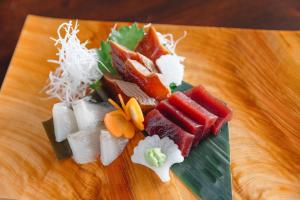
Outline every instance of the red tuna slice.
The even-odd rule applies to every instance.
[[[155,134],[159,136],[161,138],[166,137],[166,136],[173,140],[178,146],[184,157],[188,156],[189,153],[194,139],[194,135],[192,135],[185,131],[175,124],[169,120],[156,109],[154,109],[148,113],[145,118],[144,125],[145,125],[145,129],[150,136],[151,134],[151,136]]]
[[[128,81],[135,83],[148,95],[160,101],[161,100],[165,99],[169,96],[170,92],[170,89],[164,85],[157,73],[150,72],[150,71],[145,68],[142,64],[137,61],[129,59],[128,59],[125,64],[125,80]]]
[[[112,41],[110,41],[111,50],[112,62],[113,65],[122,76],[124,76],[125,67],[125,63],[127,59],[131,59],[136,60],[144,65],[148,70],[153,72],[157,72],[157,71],[152,61],[143,55],[139,53],[132,51]]]
[[[158,104],[157,108],[161,113],[173,122],[182,128],[186,131],[194,135],[195,136],[193,144],[193,146],[196,146],[199,142],[199,141],[203,139],[204,135],[203,129],[203,125],[200,124],[196,122],[190,118],[184,113],[182,112],[172,105],[167,101],[162,101]]]
[[[204,133],[205,132],[214,124],[217,119],[217,116],[207,110],[189,97],[184,94],[185,93],[180,92],[176,92],[169,98],[169,102],[181,111],[194,120],[199,123],[204,125],[203,130],[204,128]]]
[[[138,45],[135,50],[138,52],[139,52],[149,58],[155,63],[155,62],[160,56],[165,55],[170,53],[160,42],[160,41],[157,35],[157,32],[154,27],[150,27],[148,32],[147,33]]]
[[[190,90],[186,92],[187,95],[199,104],[206,108],[209,111],[217,116],[218,116],[218,118],[213,126],[212,126],[211,130],[216,136],[219,131],[224,123],[228,122],[232,117],[232,110],[228,107],[221,101],[210,94],[204,87],[200,86],[196,87],[195,87]]]

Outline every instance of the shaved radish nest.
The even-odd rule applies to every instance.
[[[73,27],[72,20],[67,23],[63,23],[58,27],[57,31],[58,39],[50,38],[55,41],[54,45],[57,47],[58,53],[57,51],[58,60],[49,60],[47,61],[58,65],[57,69],[49,74],[49,82],[45,89],[46,94],[48,94],[50,98],[57,98],[62,101],[69,105],[75,100],[77,100],[87,95],[88,88],[94,81],[98,80],[102,77],[102,73],[98,68],[98,61],[96,51],[92,49],[88,49],[86,46],[88,42],[81,43],[77,36],[78,32],[79,33],[77,20]]]

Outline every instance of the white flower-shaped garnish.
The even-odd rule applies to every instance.
[[[160,178],[163,182],[166,182],[170,180],[169,170],[170,168],[173,164],[183,162],[184,159],[178,147],[172,140],[167,137],[160,139],[158,135],[152,135],[154,136],[149,136],[144,139],[145,140],[140,141],[138,145],[134,148],[134,153],[131,157],[132,162],[143,165],[149,168],[155,172]],[[145,155],[150,150],[155,148],[156,149],[160,149],[162,153],[166,156],[164,160],[163,158],[163,163],[160,163],[158,167],[157,167],[152,164],[152,165],[146,160]]]

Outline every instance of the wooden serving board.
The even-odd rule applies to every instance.
[[[178,38],[185,30],[189,34],[178,46],[177,53],[186,57],[186,69],[185,80],[193,85],[202,84],[213,94],[227,102],[234,111],[234,119],[230,122],[231,166],[234,199],[300,199],[300,32],[251,30],[163,25],[154,25],[159,31],[172,33]],[[29,16],[26,21],[0,93],[0,198],[25,199],[193,199],[197,198],[181,182],[176,176],[172,175],[172,182],[163,185],[155,175],[141,166],[132,164],[129,159],[134,143],[127,149],[124,155],[106,169],[99,162],[78,166],[70,159],[61,162],[56,159],[41,123],[51,116],[51,109],[56,100],[46,100],[41,91],[46,82],[50,70],[56,69],[54,65],[47,63],[47,59],[55,58],[55,49],[49,36],[56,37],[56,27],[66,20]],[[98,47],[101,40],[106,38],[113,24],[109,22],[80,21],[80,39],[90,41],[89,48]]]

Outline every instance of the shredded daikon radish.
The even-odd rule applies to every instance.
[[[81,43],[77,36],[78,31],[78,24],[76,20],[74,27],[71,20],[67,23],[63,23],[59,26],[57,31],[58,39],[50,38],[55,41],[54,45],[57,46],[58,52],[57,54],[58,58],[57,60],[48,60],[48,62],[54,63],[59,65],[57,69],[49,74],[49,83],[45,89],[46,94],[48,94],[50,98],[57,98],[62,101],[69,105],[75,100],[77,100],[85,96],[91,83],[98,80],[102,77],[102,73],[98,68],[98,62],[97,55],[95,50],[89,49],[86,46],[88,42]]]
[[[177,44],[183,39],[186,37],[187,33],[188,32],[184,31],[183,35],[175,41],[174,40],[173,34],[167,33],[169,34],[163,34],[159,32],[157,32],[157,35],[162,45],[164,45],[172,54],[177,55],[175,51],[176,49]],[[183,57],[177,56],[180,57],[181,59],[185,59]]]

